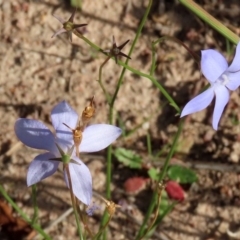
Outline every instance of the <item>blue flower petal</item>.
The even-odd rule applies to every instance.
[[[201,94],[197,96],[187,103],[185,107],[183,109],[180,117],[182,117],[193,113],[198,112],[206,108],[212,102],[214,95],[214,91],[212,86],[205,91],[201,93]]]
[[[66,101],[63,101],[53,108],[51,115],[52,123],[56,131],[56,134],[59,139],[63,139],[68,141],[72,141],[73,143],[73,135],[71,130],[66,127],[63,123],[64,123],[73,129],[75,129],[77,125],[78,118],[78,114],[68,105]]]
[[[17,120],[14,127],[15,133],[19,140],[23,143],[29,147],[33,148],[46,150],[52,152],[56,150],[54,135],[52,133],[42,122],[35,120],[22,118]]]
[[[51,38],[57,37],[56,36],[66,32],[68,31],[63,28],[62,28],[58,30],[53,34]]]
[[[82,202],[87,205],[91,204],[92,194],[92,177],[90,172],[88,168],[80,159],[76,157],[72,157],[75,161],[79,163],[79,165],[75,163],[69,163],[69,171],[70,173],[73,190],[74,195]],[[64,170],[64,178],[67,185],[69,188],[69,185],[66,170]]]
[[[235,72],[240,71],[240,42],[239,42],[236,48],[236,51],[235,56],[232,62],[227,71],[230,72]]]
[[[227,76],[229,80],[229,81],[226,85],[226,87],[232,91],[235,91],[240,85],[240,69],[238,72],[232,73],[228,72],[227,75]],[[240,63],[239,61],[239,65],[240,67]]]
[[[67,21],[62,18],[54,14],[53,13],[53,17],[54,17],[61,23],[63,24]]]
[[[31,163],[28,170],[27,177],[27,185],[30,186],[50,176],[55,173],[58,167],[59,163],[58,161],[50,160],[48,159],[52,158],[56,158],[54,157],[56,156],[50,153],[44,153],[35,157],[33,161]]]
[[[202,55],[201,60],[201,70],[203,74],[210,83],[214,83],[227,69],[228,68],[228,64],[225,58],[218,52],[214,50],[210,49],[209,50],[205,50],[201,51]]]
[[[105,148],[111,144],[113,142],[120,136],[122,132],[121,129],[112,125],[104,124],[97,124],[89,126],[85,129],[84,128],[83,134],[82,141],[80,145],[80,152],[94,152],[99,151]]]
[[[219,85],[214,89],[216,97],[215,105],[214,110],[212,124],[214,129],[217,130],[218,128],[218,124],[221,117],[224,109],[229,100],[229,93],[228,89],[224,86],[223,85]]]

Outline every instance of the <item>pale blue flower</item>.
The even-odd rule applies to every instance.
[[[211,85],[208,89],[197,96],[187,103],[182,112],[180,117],[186,116],[186,115],[200,111],[204,109],[209,106],[215,95],[215,105],[213,115],[212,125],[215,130],[217,130],[219,121],[225,107],[229,100],[229,90],[233,91],[237,89],[240,85],[240,43],[238,43],[236,50],[235,56],[230,66],[228,68],[228,64],[225,58],[218,52],[214,50],[205,50],[201,51],[202,55],[201,62],[201,69],[203,74]]]
[[[74,129],[77,125],[78,121],[78,114],[64,101],[55,106],[51,113],[52,124],[55,130],[54,134],[40,121],[29,119],[18,119],[15,124],[15,132],[19,140],[29,147],[33,148],[46,150],[48,152],[40,154],[34,158],[29,167],[27,175],[27,185],[30,186],[50,176],[55,173],[59,165],[59,161],[51,159],[61,158],[61,155],[56,145],[56,144],[66,153],[74,145],[72,132],[63,123]],[[79,147],[80,152],[93,152],[102,150],[112,143],[121,133],[121,129],[112,125],[102,124],[97,124],[86,127],[82,134],[82,141]],[[71,157],[72,161],[69,162],[69,169],[73,188],[73,192],[78,199],[86,205],[90,204],[92,196],[92,179],[91,174],[88,168],[79,158],[75,156],[75,150]],[[67,185],[68,186],[66,171],[64,171],[64,178]]]

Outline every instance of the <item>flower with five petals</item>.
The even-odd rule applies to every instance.
[[[206,108],[212,101],[215,95],[215,105],[213,115],[212,125],[215,130],[217,130],[220,119],[224,109],[229,100],[229,90],[233,91],[237,89],[240,85],[240,43],[237,44],[235,56],[232,62],[229,67],[226,60],[220,53],[216,51],[211,49],[202,51],[201,66],[201,70],[203,74],[211,85],[208,89],[187,103],[182,112],[181,117],[200,111]]]
[[[32,148],[45,150],[48,152],[37,155],[31,163],[28,170],[27,177],[27,185],[30,186],[50,176],[57,171],[60,162],[55,159],[61,158],[61,154],[58,147],[65,153],[74,145],[72,133],[63,123],[67,123],[70,127],[75,128],[78,121],[78,114],[64,101],[53,108],[51,115],[52,123],[55,130],[55,135],[41,122],[36,120],[20,118],[15,122],[15,132],[19,140],[27,146]],[[92,152],[99,151],[105,148],[118,138],[121,133],[121,129],[112,125],[102,124],[97,124],[86,127],[82,133],[82,140],[79,148],[80,152]],[[74,195],[82,202],[87,205],[90,204],[92,196],[92,179],[91,174],[88,168],[79,158],[74,155],[75,150],[69,158],[69,163],[68,163],[72,186]],[[69,187],[67,175],[66,171],[64,169],[64,176],[67,186]]]

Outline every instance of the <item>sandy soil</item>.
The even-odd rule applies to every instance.
[[[53,33],[62,26],[51,14],[55,14],[67,20],[73,10],[56,0],[28,1],[18,0],[6,1],[0,0],[1,11],[0,78],[0,181],[9,194],[26,213],[32,214],[31,190],[26,186],[26,172],[29,164],[38,152],[20,144],[14,133],[13,127],[17,118],[22,117],[38,119],[50,126],[50,111],[60,100],[65,100],[80,113],[94,94],[96,101],[96,116],[91,123],[106,123],[108,119],[108,106],[104,95],[97,81],[99,67],[106,57],[90,48],[86,43],[74,36],[72,45],[64,34],[52,39]],[[184,202],[177,205],[158,227],[152,239],[201,240],[199,239],[240,239],[240,234],[230,238],[231,232],[240,232],[240,186],[239,163],[240,145],[239,110],[239,90],[231,94],[231,100],[225,110],[217,132],[212,130],[211,123],[213,105],[205,110],[187,118],[181,138],[181,143],[174,158],[183,164],[194,164],[199,181],[186,189],[187,196]],[[129,137],[119,139],[114,145],[128,148],[137,152],[147,159],[146,133],[150,133],[154,152],[171,142],[176,131],[179,118],[163,96],[148,79],[141,78],[127,71],[115,105],[115,124],[119,123],[116,116],[119,115],[127,132],[146,122]],[[151,42],[164,35],[176,36],[198,54],[203,49],[214,48],[226,54],[226,40],[175,1],[164,1],[155,1],[146,25],[133,53],[129,65],[148,74],[151,63]],[[76,13],[75,23],[88,23],[84,35],[103,49],[111,49],[111,39],[114,34],[118,45],[129,39],[131,40],[122,51],[127,54],[147,5],[147,1],[128,0],[116,1],[83,1],[82,10]],[[155,73],[156,79],[162,84],[181,107],[191,98],[197,94],[206,83],[197,65],[184,48],[173,42],[166,41],[157,47],[157,67]],[[115,202],[125,202],[126,208],[117,212],[110,224],[109,239],[117,240],[134,238],[136,231],[139,227],[137,223],[143,219],[148,203],[150,187],[133,196],[126,195],[122,186],[129,177],[147,175],[144,171],[131,170],[114,160],[112,190]],[[40,209],[40,222],[46,229],[50,224],[49,233],[54,239],[77,239],[74,216],[71,214],[55,226],[51,223],[70,208],[70,197],[59,169],[58,173],[40,183],[38,189],[38,201]],[[240,34],[240,5],[238,1],[214,1],[204,0],[199,2],[202,6],[236,33]],[[105,172],[105,151],[95,155],[85,155],[81,158],[87,163],[93,175],[93,190],[104,195],[106,179]],[[103,82],[108,92],[113,93],[122,68],[110,60],[103,69]],[[97,229],[102,210],[90,219],[92,231]],[[10,239],[3,232],[1,238]],[[96,203],[103,205],[96,196]]]

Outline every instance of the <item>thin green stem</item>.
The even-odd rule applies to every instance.
[[[167,147],[168,149],[170,145],[168,144],[165,145],[161,148],[163,149],[161,149],[154,155],[154,159],[156,159],[160,157],[163,153],[163,152],[167,150]]]
[[[86,229],[85,234],[85,236],[88,232],[90,238],[91,238],[93,237],[93,233],[91,231],[88,225],[88,221],[87,221],[88,219],[86,217],[86,208],[84,204],[84,209],[82,212],[80,206],[80,202],[75,196],[76,207],[78,214],[84,226],[85,231]],[[85,238],[86,240],[86,237]]]
[[[174,137],[173,143],[164,163],[163,168],[158,179],[160,183],[164,178],[170,161],[175,151],[179,137],[181,133],[183,124],[183,119],[181,119],[179,123],[178,130]],[[157,194],[155,191],[152,198],[147,212],[145,216],[144,220],[141,226],[137,236],[136,239],[139,240],[143,234],[144,232],[145,227],[153,211],[157,198]]]
[[[159,182],[163,181],[163,180],[165,177],[168,166],[171,159],[174,153],[177,146],[177,143],[182,131],[183,123],[184,119],[180,119],[177,132],[174,137],[173,143],[171,147],[169,152],[165,161],[162,169],[159,176]]]
[[[51,240],[51,237],[46,233],[44,231],[38,224],[33,224],[30,218],[28,218],[26,214],[22,211],[10,197],[4,189],[2,185],[0,185],[0,192],[7,201],[18,213],[27,223],[41,235],[46,240]]]
[[[137,32],[132,44],[130,50],[128,54],[129,57],[131,57],[131,55],[139,38],[146,21],[152,5],[152,0],[149,0],[149,2],[147,8],[145,12],[142,20],[137,30]],[[117,84],[116,89],[113,96],[111,104],[111,107],[113,107],[118,94],[120,88],[122,84],[124,75],[125,75],[126,68],[124,65],[124,69],[123,67],[119,80]],[[111,124],[113,120],[113,116],[111,114],[110,116],[110,124]],[[128,64],[129,59],[127,58],[125,62],[126,67]]]
[[[143,120],[143,122],[139,124],[134,128],[128,132],[126,133],[124,137],[128,137],[135,133],[138,129],[142,127],[144,123],[148,122],[152,117],[152,114],[151,116]]]
[[[107,56],[107,53],[104,53],[102,49],[93,43],[88,39],[78,32],[79,31],[73,30],[73,33],[77,36],[83,40],[94,49],[97,51],[99,51],[103,53],[103,54]]]
[[[106,193],[107,199],[110,199],[111,197],[111,190],[110,186],[111,182],[111,169],[112,165],[111,167],[112,153],[112,145],[110,145],[107,150],[107,170],[106,168],[107,175],[107,187],[109,182],[109,187],[106,188]],[[104,226],[105,226],[108,221],[108,215],[107,211],[105,211],[101,222],[101,226],[99,230],[100,231],[103,227]],[[103,235],[103,239],[106,239],[106,233],[104,230]],[[111,111],[111,108],[110,109]]]
[[[152,47],[152,58],[150,70],[150,76],[153,76],[156,66],[156,55],[155,57],[156,53],[156,49],[155,44],[153,41],[151,45]]]
[[[165,187],[165,185],[161,183],[159,183],[159,184],[156,188],[157,196],[158,194],[157,199],[156,209],[154,215],[154,216],[148,228],[145,232],[140,238],[140,240],[141,240],[150,232],[154,225],[157,219],[159,213],[160,205],[162,197],[162,193]]]
[[[111,104],[111,100],[110,96],[106,90],[102,82],[102,70],[104,66],[108,61],[110,58],[110,57],[109,55],[106,59],[101,65],[99,69],[99,78],[98,83],[99,81],[100,87],[101,87],[106,98],[109,105]]]
[[[240,41],[240,38],[234,33],[226,27],[219,21],[212,16],[197,4],[191,0],[180,0],[178,1],[189,9],[195,14],[203,20],[221,34],[232,42],[236,44]]]
[[[109,219],[106,221],[106,222],[101,228],[98,232],[93,238],[93,240],[98,239],[96,238],[100,239],[99,238],[103,232],[107,227],[109,223],[112,218],[112,216],[111,216],[107,218]]]
[[[157,226],[161,223],[162,219],[164,219],[164,217],[168,215],[175,206],[176,204],[175,202],[171,204],[162,214],[158,217],[150,231],[149,230],[148,235],[149,239],[153,233],[154,233]]]
[[[160,91],[169,102],[171,106],[173,106],[177,112],[178,113],[180,113],[180,109],[173,99],[159,82],[152,76],[148,74],[144,73],[141,72],[136,69],[133,68],[119,60],[118,59],[118,64],[122,66],[131,72],[138,75],[146,78],[150,80]],[[75,31],[72,32],[78,36],[78,37],[82,39],[87,43],[93,48],[96,50],[100,51],[105,55],[107,56],[107,54],[102,52],[102,49],[83,36],[79,33]],[[110,108],[110,114],[108,114],[112,117],[109,119],[113,119],[113,109]],[[111,58],[114,60],[114,59],[112,56]]]
[[[128,66],[128,63],[129,59],[127,58],[124,65],[122,62],[118,61],[119,64],[123,66],[123,68],[114,93],[111,101],[109,113],[109,123],[113,125],[113,120],[114,104],[123,81],[123,78],[126,70],[126,66]],[[107,174],[106,191],[106,195],[107,199],[111,199],[111,191],[110,187],[111,181],[111,175],[112,155],[112,146],[110,145],[107,150]],[[135,37],[132,44],[129,52],[128,55],[130,57],[140,36],[143,27],[147,19],[147,17],[150,11],[152,3],[152,0],[149,0],[149,3],[142,20],[140,24]],[[106,212],[103,217],[102,225],[106,223],[107,217]],[[102,239],[106,239],[106,234],[104,234]],[[92,46],[89,41],[86,41]]]
[[[34,212],[32,220],[32,224],[35,224],[37,222],[38,216],[38,212],[37,197],[37,185],[35,184],[33,185],[32,186],[32,199],[34,208]]]
[[[129,66],[125,65],[125,64],[119,61],[119,63],[121,63],[121,65],[133,73],[137,74],[138,75],[146,78],[150,80],[161,92],[168,101],[169,101],[170,105],[174,107],[178,114],[179,112],[180,114],[180,109],[176,103],[173,99],[164,88],[154,77],[148,74],[144,73],[141,72]]]
[[[152,150],[151,141],[151,137],[149,133],[148,132],[146,137],[147,139],[147,143],[148,155],[151,156],[152,156]]]
[[[164,36],[160,38],[153,42],[152,43],[152,51],[153,55],[155,55],[156,47],[156,45],[166,40],[169,40],[177,43],[186,49],[188,52],[193,58],[198,65],[199,65],[200,57],[199,55],[194,52],[186,45],[180,40],[172,36],[166,36],[168,35]]]
[[[107,186],[108,186],[106,190],[106,193],[107,199],[111,199],[111,191],[110,187],[111,181],[111,176],[112,160],[112,145],[110,145],[107,150],[107,170],[106,168],[107,174]]]
[[[150,80],[160,91],[169,102],[175,109],[178,113],[180,113],[180,109],[173,99],[157,80],[153,77],[154,65],[152,64],[150,75],[145,73],[143,73],[129,66],[128,65],[128,58],[124,64],[122,61],[118,61],[118,64],[124,67],[122,71],[114,93],[113,97],[111,101],[109,115],[109,121],[111,125],[113,122],[114,104],[118,94],[120,88],[122,84],[123,79],[125,72],[126,69],[138,75],[146,78]],[[106,195],[109,200],[111,197],[110,187],[111,179],[111,174],[112,152],[112,146],[110,146],[107,151],[107,186]],[[139,27],[135,38],[131,47],[130,51],[128,55],[130,56],[141,33],[141,31],[145,23],[150,10],[152,4],[152,0],[150,0],[149,3],[148,7],[146,11]],[[98,51],[100,51],[104,54],[106,55],[100,47],[99,47],[83,36],[76,31],[72,32],[78,36],[78,37],[82,39],[93,48]],[[141,232],[139,232],[138,236],[142,236],[146,222],[142,224],[142,228]],[[106,223],[107,219],[107,215],[105,214],[102,221],[102,226]],[[149,211],[149,215],[146,219],[145,221],[146,221],[148,220],[153,210],[150,205]],[[153,207],[157,199],[156,200],[157,195],[153,196],[153,201],[152,203]],[[106,238],[106,234],[104,234],[102,238]]]
[[[72,204],[73,209],[77,225],[78,232],[79,238],[80,240],[84,240],[83,239],[80,223],[78,214],[76,204],[75,197],[73,193],[72,183],[70,173],[68,164],[64,164],[64,169],[66,170],[69,186],[71,198]]]

